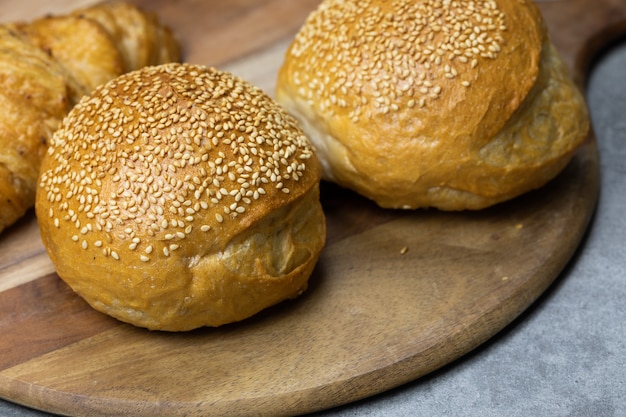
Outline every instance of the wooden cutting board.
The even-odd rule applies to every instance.
[[[578,247],[591,220],[598,193],[598,158],[595,140],[592,135],[565,171],[546,187],[505,204],[480,212],[444,213],[432,210],[401,212],[382,210],[355,194],[323,183],[322,200],[328,219],[328,244],[302,298],[276,306],[242,323],[179,334],[151,332],[120,323],[89,308],[58,279],[44,251],[32,212],[0,237],[0,397],[35,408],[62,414],[88,416],[107,415],[160,416],[292,415],[323,409],[360,399],[416,379],[452,361],[486,341],[518,317],[559,276]],[[228,69],[272,93],[275,74],[290,40],[318,0],[203,0],[160,1],[136,0],[141,6],[155,11],[181,35],[186,61]],[[540,3],[554,40],[582,85],[595,53],[625,31],[626,7],[622,0],[559,0]],[[33,18],[31,9],[41,13],[64,11],[83,1],[49,2],[28,0],[0,3],[0,16]]]

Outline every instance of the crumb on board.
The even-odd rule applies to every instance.
[[[409,247],[405,246],[401,248],[400,253],[402,255],[406,254],[408,252],[408,248]]]

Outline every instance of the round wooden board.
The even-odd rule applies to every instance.
[[[580,242],[593,210],[597,189],[597,160],[595,143],[590,140],[563,174],[545,188],[489,210],[472,213],[445,213],[430,211],[399,213],[382,210],[349,192],[324,183],[322,199],[329,219],[329,243],[311,280],[311,287],[300,299],[277,306],[245,322],[216,329],[206,329],[180,334],[151,332],[121,324],[90,309],[52,273],[0,293],[0,396],[17,402],[56,413],[89,416],[119,414],[139,416],[201,416],[297,414],[333,406],[381,392],[424,375],[470,351],[507,325],[535,300],[559,274]],[[35,241],[36,223],[31,217],[10,231],[2,246],[27,234]]]
[[[591,135],[567,169],[546,187],[490,209],[477,212],[446,213],[433,210],[405,211],[383,210],[355,194],[324,182],[321,199],[328,219],[328,242],[310,282],[310,288],[301,298],[273,307],[242,323],[178,334],[145,331],[119,322],[92,310],[56,276],[44,251],[32,213],[0,237],[0,397],[35,408],[61,414],[89,416],[123,414],[138,416],[161,416],[294,415],[332,407],[376,394],[420,377],[466,354],[508,325],[549,287],[568,263],[582,239],[592,217],[598,193],[598,158],[595,140]],[[257,61],[279,56],[292,32],[268,40],[264,48],[245,51],[240,56],[224,58],[221,66],[240,69],[259,68],[260,78],[271,85]],[[187,60],[211,64],[198,28],[167,9],[167,2],[153,2],[148,6],[163,13],[191,46]],[[292,1],[266,1],[246,14],[241,27],[264,21],[263,7],[297,8]],[[246,64],[242,56],[252,57]]]

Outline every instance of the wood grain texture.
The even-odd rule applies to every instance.
[[[273,307],[242,323],[178,334],[151,332],[129,326],[94,311],[59,280],[45,254],[32,213],[0,238],[0,397],[46,411],[77,416],[115,415],[158,416],[294,415],[339,405],[375,394],[423,376],[476,348],[520,315],[557,278],[577,248],[593,215],[598,189],[598,155],[592,135],[566,170],[545,188],[481,212],[446,213],[430,210],[403,212],[384,210],[355,194],[326,183],[322,185],[322,201],[328,220],[328,243],[311,280],[311,287],[301,298]],[[154,11],[178,32],[185,47],[185,60],[230,70],[272,93],[276,73],[288,43],[318,0],[211,0],[154,1],[136,0],[140,6]],[[626,19],[626,6],[619,0],[563,0],[540,4],[553,37],[580,80],[584,82],[584,65],[605,42],[621,33],[613,29]],[[44,1],[24,0],[23,17]],[[54,12],[52,6],[45,2],[46,12]]]

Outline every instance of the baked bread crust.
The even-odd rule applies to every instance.
[[[124,75],[96,89],[72,110],[56,133],[42,165],[36,207],[42,238],[60,277],[96,309],[128,323],[155,330],[184,331],[203,326],[217,326],[247,318],[265,308],[303,292],[325,242],[325,219],[319,199],[320,166],[313,149],[293,118],[257,88],[225,72],[185,63],[150,67]]]
[[[587,135],[589,122],[584,100],[550,41],[539,11],[531,1],[482,1],[466,2],[416,1],[344,1],[326,0],[308,19],[288,50],[278,76],[276,94],[277,100],[298,119],[317,149],[323,168],[323,177],[365,195],[384,207],[397,208],[435,207],[446,210],[480,209],[511,198],[544,185],[564,167]]]
[[[70,107],[66,93],[67,89],[61,65],[49,60],[46,53],[25,40],[24,37],[5,26],[0,26],[0,106],[2,110],[0,118],[0,231],[24,215],[27,209],[33,206],[39,166],[47,148],[48,140]]]

